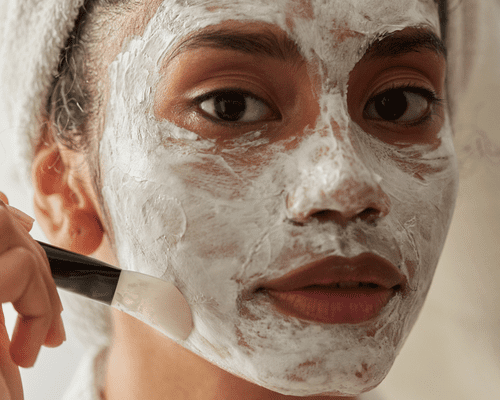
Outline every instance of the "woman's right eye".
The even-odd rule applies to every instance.
[[[252,123],[260,121],[268,120],[274,117],[276,113],[263,101],[245,92],[233,90],[226,90],[222,91],[217,91],[208,93],[195,100],[201,110],[209,116],[217,121],[229,123]]]

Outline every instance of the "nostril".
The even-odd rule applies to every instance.
[[[316,217],[321,218],[328,217],[331,212],[330,210],[320,210],[322,211],[318,211],[313,214]]]
[[[330,222],[334,222],[345,228],[351,218],[345,216],[340,212],[333,210],[318,210],[310,215],[310,217],[315,219],[321,223]]]
[[[366,182],[356,185],[356,182],[346,181],[339,184],[327,192],[320,190],[313,190],[308,187],[296,189],[293,193],[287,194],[286,199],[286,218],[296,223],[304,224],[312,220],[320,222],[325,222],[332,221],[344,227],[350,222],[358,220],[372,224],[389,213],[391,203],[389,198],[378,185],[369,186]]]
[[[358,213],[357,217],[363,221],[368,222],[373,222],[380,217],[381,212],[375,208],[369,207],[362,211],[363,212]]]
[[[313,217],[321,222],[322,222],[330,220],[336,220],[340,218],[341,219],[342,217],[340,213],[336,211],[330,210],[320,210],[311,214],[311,217]]]
[[[314,218],[320,222],[334,221],[338,223],[343,226],[346,226],[349,221],[353,221],[359,219],[367,223],[372,223],[381,217],[381,211],[373,207],[369,207],[354,215],[346,215],[340,212],[332,210],[319,210],[313,213],[309,216]]]

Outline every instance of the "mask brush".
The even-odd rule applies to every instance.
[[[48,258],[52,274],[57,287],[77,294],[120,310],[136,318],[149,325],[171,338],[177,340],[186,340],[193,328],[192,314],[189,305],[182,294],[173,283],[151,276],[134,271],[122,270],[96,259],[75,253],[38,241],[46,253]]]

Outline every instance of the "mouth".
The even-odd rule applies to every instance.
[[[407,285],[405,276],[392,264],[383,258],[371,253],[364,253],[352,258],[333,256],[302,267],[280,278],[266,283],[257,289],[257,292],[263,293],[273,305],[276,310],[283,314],[306,320],[329,324],[354,324],[368,321],[378,316],[387,303],[396,293],[405,291]]]

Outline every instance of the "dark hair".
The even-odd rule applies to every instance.
[[[101,193],[101,177],[98,159],[98,118],[91,118],[98,115],[103,102],[98,88],[97,71],[100,61],[97,49],[102,40],[102,33],[116,28],[115,21],[126,13],[135,10],[139,1],[127,0],[85,0],[79,12],[73,29],[68,38],[60,56],[57,72],[54,77],[45,108],[51,129],[42,129],[42,134],[35,145],[35,153],[43,147],[56,142],[60,143],[69,149],[81,152],[85,155],[91,177],[91,182],[104,216],[103,224],[111,240],[111,246],[114,246],[114,235],[107,207]]]
[[[92,106],[97,95],[91,88],[94,80],[91,64],[92,58],[87,48],[93,43],[98,43],[99,39],[97,36],[99,23],[104,17],[118,13],[128,2],[124,0],[85,0],[80,10],[73,29],[68,38],[60,56],[57,72],[53,79],[53,83],[46,104],[46,112],[53,126],[52,134],[55,139],[69,148],[80,151],[85,151],[89,149],[91,137],[88,133],[86,123],[90,114],[95,111]],[[41,139],[37,149],[51,138],[46,137]],[[99,8],[99,12],[94,11]]]

